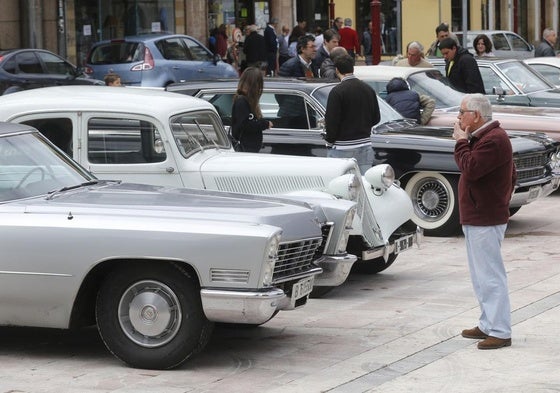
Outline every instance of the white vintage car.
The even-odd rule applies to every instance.
[[[280,198],[191,189],[122,183],[118,181],[98,180],[58,150],[36,130],[26,125],[0,123],[0,309],[0,325],[44,327],[65,329],[96,324],[103,340],[110,351],[129,365],[142,368],[167,369],[178,365],[206,345],[214,322],[260,324],[270,320],[279,310],[290,310],[305,304],[313,285],[314,277],[322,272],[315,264],[323,243],[322,224],[312,209],[300,203],[287,202]]]
[[[369,170],[362,179],[355,160],[244,153],[234,152],[216,109],[206,101],[169,92],[128,88],[80,87],[64,86],[54,88],[36,89],[0,97],[0,120],[29,124],[35,127],[97,177],[153,184],[267,195],[282,195],[323,204],[326,198],[331,200],[344,199],[358,203],[347,250],[364,261],[371,272],[379,272],[388,267],[398,255],[420,241],[422,230],[412,223],[413,210],[410,198],[394,181],[394,174],[390,165],[380,165]],[[346,247],[345,240],[327,244],[324,253],[332,258],[345,257]],[[318,277],[316,286],[333,286],[333,280]],[[339,234],[345,230],[335,225],[334,231]],[[332,266],[321,265],[326,272],[332,271]],[[347,273],[352,263],[345,263]]]

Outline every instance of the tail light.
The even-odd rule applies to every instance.
[[[131,68],[131,71],[139,71],[150,70],[154,69],[154,60],[152,55],[149,49],[146,47],[144,50],[144,58],[142,63],[135,66]]]

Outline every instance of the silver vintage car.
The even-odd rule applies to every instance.
[[[127,364],[140,368],[167,369],[177,366],[206,345],[214,322],[262,324],[282,310],[290,310],[305,304],[316,276],[323,271],[315,263],[324,245],[323,225],[314,210],[305,204],[277,198],[136,184],[97,179],[65,155],[36,130],[26,125],[0,122],[0,325],[58,328],[64,329],[96,324],[108,349]]]
[[[101,179],[114,179],[160,185],[195,188],[264,195],[280,195],[322,205],[327,218],[333,225],[325,233],[327,242],[323,251],[328,262],[320,265],[328,275],[323,274],[317,278],[315,285],[327,287],[341,284],[354,260],[348,260],[347,251],[356,256],[374,273],[386,269],[401,252],[405,252],[420,241],[422,232],[410,221],[414,214],[410,197],[394,180],[394,173],[389,164],[372,167],[362,178],[355,160],[248,153],[240,153],[233,151],[222,122],[214,106],[204,100],[170,92],[133,88],[81,87],[62,86],[51,88],[37,89],[0,97],[0,120],[27,124],[35,127],[87,169]],[[345,221],[330,212],[330,205],[345,199],[357,204],[357,209],[349,234]]]

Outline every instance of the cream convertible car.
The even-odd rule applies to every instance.
[[[272,318],[278,311],[293,309],[306,303],[314,278],[322,269],[314,265],[324,241],[321,222],[313,210],[303,204],[290,202],[277,198],[212,191],[171,188],[98,180],[54,147],[36,130],[24,125],[0,123],[0,320],[0,325],[42,327],[66,329],[96,324],[103,340],[113,354],[130,365],[141,368],[164,369],[176,367],[207,344],[214,322],[261,324]]]
[[[128,88],[111,89],[103,87],[63,86],[22,92],[0,97],[0,120],[33,125],[86,168],[101,179],[115,179],[152,184],[269,195],[282,195],[323,204],[345,198],[358,204],[350,233],[349,252],[357,256],[372,273],[386,269],[400,253],[409,249],[419,240],[421,232],[411,221],[413,210],[410,198],[394,181],[394,172],[388,164],[380,165],[371,169],[362,177],[354,160],[234,152],[221,120],[213,106],[204,100],[163,91]],[[333,260],[346,254],[346,238],[329,246],[322,251]],[[327,287],[341,284],[321,275],[314,285]],[[341,263],[335,263],[330,266],[321,265],[327,274]],[[337,235],[346,228],[334,225],[332,231]],[[346,263],[346,275],[349,270],[351,263]]]

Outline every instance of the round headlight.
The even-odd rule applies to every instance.
[[[356,201],[358,197],[360,191],[361,183],[360,179],[357,175],[353,174],[346,174],[338,177],[330,181],[328,186],[328,190],[331,194],[336,196],[336,197],[352,201]]]
[[[387,164],[381,164],[375,166],[371,168],[366,172],[364,176],[374,189],[381,189],[386,190],[394,183],[395,179],[395,175],[394,170],[391,165]]]

